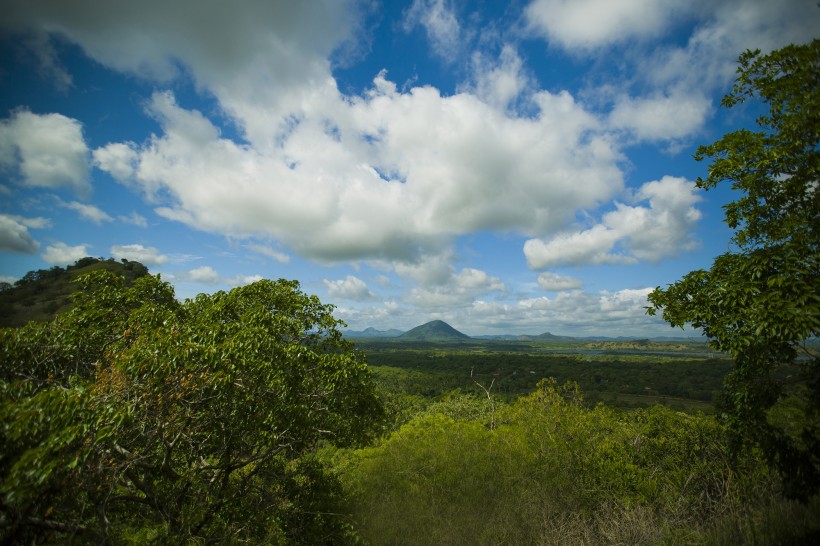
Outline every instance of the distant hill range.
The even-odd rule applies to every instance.
[[[382,330],[378,330],[373,327],[369,327],[362,331],[355,331],[351,330],[345,331],[345,336],[352,338],[395,338],[401,336],[404,332],[396,329]]]
[[[612,337],[600,336],[576,337],[555,335],[549,332],[536,335],[521,335],[509,334],[469,336],[457,330],[442,320],[434,320],[404,332],[396,329],[380,330],[373,327],[369,327],[361,331],[348,330],[344,332],[345,336],[352,339],[377,339],[401,341],[429,341],[433,342],[452,341],[516,341],[550,343],[570,342],[596,345],[594,349],[603,349],[610,348],[605,342],[616,343],[619,348],[648,348],[649,342],[703,342],[703,338],[699,336],[679,337],[667,336],[654,338],[650,340],[631,337]]]
[[[128,283],[140,277],[148,274],[148,268],[139,262],[126,260],[117,261],[112,258],[107,259],[86,257],[64,268],[58,266],[29,272],[13,284],[4,282],[0,284],[0,327],[20,327],[31,321],[50,321],[59,313],[71,307],[71,295],[78,292],[80,288],[75,282],[78,276],[100,269],[105,269],[124,276]]]

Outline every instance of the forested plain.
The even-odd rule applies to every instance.
[[[33,272],[2,290],[3,313],[31,312],[24,325],[0,328],[0,541],[4,544],[760,544],[811,544],[820,542],[820,364],[816,342],[820,329],[820,183],[820,40],[766,54],[751,50],[740,56],[737,83],[722,105],[730,107],[755,99],[770,107],[758,120],[758,131],[740,129],[697,151],[696,160],[710,158],[709,176],[696,182],[704,190],[729,182],[740,198],[726,206],[726,222],[735,232],[730,251],[716,258],[711,269],[694,271],[649,295],[649,310],[676,326],[691,325],[703,332],[707,345],[643,347],[525,342],[404,343],[348,340],[332,306],[302,291],[298,281],[269,280],[180,301],[169,284],[136,264],[88,258],[70,267]]]
[[[778,475],[767,466],[759,450],[734,454],[719,419],[723,377],[731,367],[730,359],[706,351],[702,343],[662,343],[643,353],[609,344],[608,350],[590,350],[585,343],[544,344],[529,342],[405,343],[393,341],[359,340],[386,408],[386,430],[378,444],[359,450],[326,449],[324,455],[339,472],[358,531],[372,544],[798,544],[820,536],[816,498],[806,505],[783,499]]]

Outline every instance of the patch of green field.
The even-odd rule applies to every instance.
[[[679,411],[709,413],[713,411],[715,398],[722,388],[722,379],[732,366],[728,359],[705,355],[702,345],[655,352],[611,349],[605,351],[585,349],[584,345],[566,346],[557,350],[555,346],[529,342],[481,342],[465,344],[408,344],[377,342],[360,345],[379,384],[387,391],[432,399],[457,392],[485,395],[487,390],[502,400],[511,400],[533,391],[543,378],[556,378],[560,383],[571,381],[578,383],[589,406],[598,403],[624,408],[644,407],[659,403]]]

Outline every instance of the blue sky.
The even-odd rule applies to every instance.
[[[732,198],[728,187],[702,193],[692,183],[707,167],[691,159],[696,147],[755,120],[754,104],[726,111],[718,104],[733,82],[737,56],[748,47],[768,50],[811,40],[820,26],[820,11],[813,0],[608,0],[458,1],[186,1],[6,0],[0,25],[0,278],[12,282],[30,270],[69,264],[86,255],[140,261],[174,285],[180,298],[227,289],[263,278],[298,279],[304,290],[338,306],[335,314],[352,328],[405,329],[439,318],[470,335],[549,332],[567,335],[676,335],[661,319],[645,316],[646,294],[694,269],[707,267],[730,243],[720,207]]]

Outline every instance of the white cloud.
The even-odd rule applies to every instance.
[[[357,277],[349,274],[345,279],[335,280],[323,280],[326,287],[331,298],[336,298],[357,301],[363,301],[376,299],[379,297],[369,289],[366,283]]]
[[[814,3],[801,0],[782,0],[775,2],[739,0],[682,2],[675,0],[535,0],[525,9],[530,31],[579,56],[585,56],[612,69],[606,76],[606,84],[586,90],[584,94],[592,102],[601,103],[604,98],[612,99],[609,121],[614,130],[628,130],[638,140],[669,142],[691,137],[701,131],[716,105],[708,98],[716,92],[723,92],[735,77],[737,56],[744,50],[760,48],[765,52],[793,43],[804,43],[814,38],[820,22],[820,11]],[[660,33],[680,23],[694,27],[686,43],[669,40]]]
[[[132,182],[141,186],[149,199],[164,201],[156,213],[206,231],[241,237],[256,235],[275,238],[307,257],[327,261],[369,258],[417,262],[423,255],[440,253],[453,237],[476,230],[515,230],[535,235],[548,233],[563,224],[577,209],[597,206],[621,188],[622,181],[615,144],[594,134],[598,123],[566,93],[554,95],[542,91],[534,97],[540,114],[534,118],[515,118],[465,93],[445,98],[432,88],[417,88],[402,94],[380,75],[371,94],[344,102],[337,94],[328,102],[320,100],[316,119],[304,118],[282,142],[281,149],[266,152],[221,138],[216,128],[200,113],[181,109],[169,93],[155,95],[150,109],[164,127],[164,136],[151,139],[141,150]],[[335,120],[336,132],[328,134],[328,119]]]
[[[461,27],[454,11],[445,0],[414,0],[412,6],[407,10],[403,27],[408,31],[419,25],[424,27],[433,50],[438,56],[447,61],[453,62],[463,46],[461,39]]]
[[[221,283],[222,280],[218,273],[210,266],[201,266],[187,272],[186,276],[189,281],[203,284],[214,285]]]
[[[168,261],[168,257],[162,254],[155,247],[146,247],[140,244],[129,244],[125,245],[113,245],[110,250],[112,256],[117,259],[126,259],[130,261],[137,261],[142,263],[147,266],[164,264]]]
[[[51,227],[51,220],[41,217],[25,217],[14,215],[11,216],[11,218],[28,228],[33,229],[42,229],[46,228]]]
[[[550,272],[544,272],[539,275],[537,280],[539,287],[547,291],[559,291],[577,289],[581,287],[583,283],[578,279],[571,277],[563,276]]]
[[[453,270],[445,282],[437,285],[413,287],[406,300],[418,309],[439,310],[453,309],[471,304],[477,297],[494,292],[502,292],[507,289],[499,277],[489,276],[486,272],[473,268],[465,268],[457,273]]]
[[[240,238],[253,236],[273,240],[313,260],[384,259],[411,263],[444,251],[455,237],[476,230],[504,230],[544,237],[560,228],[577,210],[597,207],[622,189],[619,145],[606,135],[607,127],[565,92],[526,92],[525,98],[532,101],[523,117],[505,109],[529,85],[516,52],[510,48],[503,49],[498,63],[479,63],[480,76],[470,90],[446,97],[431,86],[401,92],[384,76],[375,77],[373,89],[358,96],[341,94],[333,77],[329,59],[356,36],[358,11],[345,2],[293,3],[248,2],[241,11],[227,5],[205,10],[192,26],[187,10],[153,0],[115,10],[95,10],[95,17],[86,17],[94,3],[79,1],[70,12],[52,6],[19,6],[5,23],[19,27],[55,29],[105,66],[161,80],[174,77],[182,65],[201,88],[214,94],[226,119],[240,129],[242,144],[226,139],[204,115],[181,107],[168,92],[155,95],[148,107],[163,129],[145,143],[111,143],[94,151],[95,165],[121,181],[140,188],[148,199],[156,200],[156,213],[202,230]],[[435,36],[453,35],[457,24],[448,3],[416,3]]]
[[[119,215],[117,218],[122,222],[128,224],[134,225],[140,227],[147,227],[147,220],[142,216],[133,210],[129,215]]]
[[[114,221],[112,217],[94,205],[80,203],[76,201],[65,203],[61,206],[75,211],[83,218],[99,225],[103,222],[109,222]]]
[[[355,0],[316,0],[309,2],[272,2],[268,0],[246,0],[239,6],[224,2],[212,2],[192,19],[190,8],[186,3],[169,3],[164,0],[144,0],[138,3],[117,3],[115,7],[99,0],[74,0],[69,8],[59,2],[26,1],[14,1],[14,9],[6,10],[0,25],[15,30],[50,31],[80,45],[89,56],[108,67],[163,83],[169,82],[184,72],[194,77],[198,88],[212,91],[226,112],[255,140],[287,126],[294,111],[329,78],[330,58],[344,61],[343,54],[357,54],[360,15],[370,6]]]
[[[55,189],[68,186],[81,195],[88,195],[91,191],[89,180],[88,151],[83,135],[82,126],[79,121],[55,113],[39,115],[25,110],[18,110],[8,119],[0,121],[0,167],[19,171],[22,183],[28,186]]]
[[[674,0],[533,0],[524,12],[531,30],[543,35],[550,41],[569,49],[579,48],[584,49],[601,47],[634,38],[646,38],[659,35],[685,4]]]
[[[27,219],[12,215],[0,214],[0,251],[9,252],[17,252],[29,254],[35,254],[39,249],[39,243],[32,238],[27,228],[45,227],[45,220],[40,218],[32,219]]]
[[[282,252],[276,250],[268,246],[259,244],[252,243],[247,245],[250,250],[268,257],[280,263],[290,263],[290,256]]]
[[[615,210],[604,214],[601,223],[582,231],[560,233],[549,240],[531,239],[524,244],[524,252],[530,267],[536,269],[565,264],[571,265],[617,263],[634,263],[641,260],[656,261],[661,258],[694,248],[698,243],[693,238],[691,232],[701,215],[694,205],[700,200],[693,183],[684,179],[666,176],[662,180],[645,183],[635,195],[636,201],[648,201],[648,206],[633,206],[616,203]]]
[[[138,158],[137,146],[134,143],[129,142],[125,143],[111,143],[105,146],[95,149],[92,153],[95,167],[110,173],[115,179],[123,181],[128,180],[133,176]]]
[[[231,287],[242,286],[264,279],[259,275],[244,275],[240,274],[227,278],[222,277],[213,267],[205,265],[193,269],[179,274],[174,277],[179,279],[179,280],[212,286],[221,285],[226,285]]]
[[[497,61],[491,61],[484,55],[479,52],[473,54],[472,61],[475,83],[464,87],[464,91],[471,91],[487,103],[501,109],[507,108],[517,100],[527,97],[525,92],[534,87],[534,83],[524,69],[523,62],[515,49],[509,45],[504,45]]]
[[[637,98],[625,96],[619,97],[609,117],[610,124],[616,129],[625,129],[632,132],[638,139],[659,141],[680,139],[696,132],[703,126],[712,109],[711,100],[697,89],[677,90],[670,95]]]
[[[650,317],[645,314],[646,296],[652,289],[643,288],[593,294],[577,290],[562,291],[552,298],[543,297],[525,298],[511,303],[499,303],[476,301],[464,314],[462,320],[467,321],[479,330],[500,332],[521,331],[532,333],[548,332],[564,335],[603,335],[608,336],[633,335],[637,331],[647,336],[669,334],[669,326],[658,317]]]
[[[245,275],[239,274],[226,279],[225,280],[226,284],[233,287],[238,286],[244,286],[264,279],[261,275]]]
[[[47,246],[41,255],[43,260],[53,265],[65,266],[73,263],[80,259],[88,256],[87,244],[83,244],[75,246],[69,246],[62,242],[58,242],[54,244]]]
[[[539,92],[514,47],[505,45],[497,59],[482,52],[471,57],[471,79],[449,96],[430,86],[399,90],[384,72],[374,78],[372,89],[353,96],[338,88],[332,71],[341,51],[355,41],[357,11],[347,2],[278,3],[249,0],[240,11],[228,4],[211,7],[192,26],[188,9],[155,0],[108,10],[89,0],[77,0],[69,10],[58,3],[19,2],[0,25],[54,31],[106,66],[167,83],[181,70],[192,76],[198,89],[216,98],[215,118],[238,129],[241,139],[230,140],[203,114],[179,105],[171,93],[157,93],[147,105],[161,129],[146,142],[111,143],[93,151],[94,165],[144,194],[160,215],[211,233],[270,242],[270,247],[248,243],[248,248],[285,264],[290,257],[276,248],[319,261],[368,260],[418,285],[405,298],[420,313],[453,305],[454,319],[473,313],[488,325],[515,317],[571,324],[560,314],[571,307],[570,295],[581,294],[586,309],[601,309],[605,297],[575,292],[577,280],[545,273],[538,277],[541,289],[561,292],[553,298],[500,304],[505,288],[498,278],[469,268],[455,271],[454,240],[476,231],[525,234],[527,262],[536,269],[568,263],[607,263],[652,260],[692,247],[691,230],[698,216],[692,187],[663,180],[646,185],[623,203],[609,204],[623,189],[621,150],[638,140],[668,142],[689,137],[702,129],[713,108],[706,98],[732,78],[736,56],[746,46],[778,46],[816,32],[817,10],[810,2],[724,2],[707,9],[705,0],[688,7],[678,2],[623,1],[533,2],[527,12],[531,30],[577,55],[589,54],[621,76],[594,111],[567,92]],[[450,1],[419,0],[405,13],[407,24],[423,26],[436,52],[447,59],[462,53],[469,38]],[[690,40],[649,42],[683,15],[696,25]],[[22,152],[7,129],[0,131],[0,162],[13,168],[21,164]],[[215,283],[246,282],[254,276],[220,277],[215,270],[198,268],[195,278]],[[572,231],[565,226],[586,210],[600,220]],[[405,314],[387,304],[380,306],[385,320]],[[604,47],[616,45],[617,63]],[[486,310],[500,312],[496,321]],[[492,293],[493,302],[479,301]],[[609,213],[594,213],[602,205]]]

